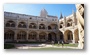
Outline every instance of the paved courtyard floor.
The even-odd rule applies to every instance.
[[[57,46],[50,44],[15,44],[16,49],[34,49],[47,48],[67,48],[74,49],[78,49],[78,47],[74,47],[66,46]]]

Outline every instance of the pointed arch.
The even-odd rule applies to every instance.
[[[29,26],[29,28],[34,28],[35,29],[37,27],[35,23],[30,23]]]
[[[67,27],[73,26],[72,25],[73,20],[72,19],[68,19],[67,22]]]
[[[50,24],[48,27],[48,29],[57,29],[57,24]]]
[[[78,43],[79,37],[78,29],[77,29],[74,31],[75,43]]]
[[[24,31],[22,30],[18,32],[17,35],[17,40],[26,40],[27,36],[27,33]]]
[[[63,38],[63,33],[60,31],[59,30],[60,41],[63,41],[64,36]]]
[[[51,31],[48,35],[48,41],[52,42],[50,41],[56,41],[57,40],[56,35],[56,33],[52,32]]]
[[[72,31],[68,30],[67,29],[64,33],[64,41],[68,43],[72,43],[73,38],[73,34]]]
[[[18,27],[21,28],[26,28],[27,27],[25,22],[19,22]]]
[[[41,40],[45,40],[46,34],[45,32],[40,32],[39,35],[39,39]]]
[[[15,22],[11,20],[10,20],[8,21],[7,21],[5,26],[8,27],[15,27]]]
[[[63,22],[61,20],[60,24],[60,28],[63,28]]]
[[[13,30],[9,30],[5,32],[4,35],[4,39],[7,40],[14,40],[14,36],[15,34]]]
[[[45,29],[45,25],[44,24],[40,24],[39,27],[39,29]]]
[[[33,31],[31,31],[30,33],[29,31],[28,39],[31,40],[36,40],[37,38],[37,32]]]

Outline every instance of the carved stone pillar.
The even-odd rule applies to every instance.
[[[39,33],[37,33],[37,41],[39,41]]]
[[[75,42],[75,35],[73,31],[73,45]]]
[[[48,38],[48,33],[46,33],[45,41],[46,40],[47,42]]]
[[[14,40],[17,41],[17,30],[15,30]]]
[[[27,35],[26,39],[28,42],[29,31],[27,31]]]

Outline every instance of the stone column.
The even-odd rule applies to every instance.
[[[14,40],[17,41],[17,30],[15,30]]]
[[[48,33],[47,33],[45,38],[47,42],[48,38]]]
[[[39,41],[39,33],[37,33],[37,41]]]
[[[37,28],[39,31],[39,23],[37,23]]]
[[[29,31],[27,31],[27,35],[26,39],[28,42]]]
[[[56,37],[57,39],[55,40],[60,41],[60,37],[58,33],[57,33]]]
[[[29,29],[29,20],[27,20],[27,29]]]
[[[75,44],[75,36],[73,31],[73,44]]]
[[[65,43],[66,42],[65,37],[65,35],[63,35],[63,39]]]
[[[48,24],[46,24],[46,30],[48,30]]]
[[[67,25],[66,24],[66,17],[64,15],[64,29]]]
[[[79,36],[78,47],[79,49],[83,49],[84,47],[84,31],[81,26],[79,21],[78,24],[78,30]],[[82,32],[83,32],[83,33],[82,34]]]
[[[15,27],[17,30],[18,26],[18,20],[16,20],[16,27]]]

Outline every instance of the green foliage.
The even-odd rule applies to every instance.
[[[4,49],[11,49],[16,47],[12,44],[4,44]]]
[[[64,44],[63,46],[75,47],[79,46],[77,45],[79,44]],[[62,46],[62,44],[57,45],[59,44],[55,44],[55,46]]]
[[[33,42],[23,41],[19,42],[21,41],[17,42],[5,42],[8,43],[19,44],[41,44],[46,42]]]
[[[32,48],[29,50],[49,50],[53,51],[54,50],[70,50],[72,48],[57,48],[49,47],[47,48]]]

